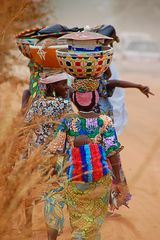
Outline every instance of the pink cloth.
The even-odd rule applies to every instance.
[[[65,73],[59,73],[57,74],[56,74],[49,76],[45,78],[40,78],[40,82],[46,84],[48,84],[58,82],[63,80],[67,80],[67,74]]]
[[[92,92],[76,92],[75,95],[76,93],[77,102],[82,106],[89,106],[91,104],[92,98]],[[99,95],[97,91],[97,90],[95,91],[96,97],[96,104],[98,103],[99,99]]]

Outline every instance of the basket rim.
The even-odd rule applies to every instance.
[[[62,55],[63,53],[63,55],[78,56],[76,57],[81,56],[85,56],[86,58],[87,54],[89,56],[95,55],[93,56],[98,55],[98,56],[100,55],[108,53],[113,52],[113,47],[107,47],[108,49],[100,51],[96,51],[88,52],[90,51],[86,52],[88,51],[83,52],[69,51],[68,48],[64,48],[63,50],[63,48],[59,50],[56,50],[57,55]]]
[[[45,47],[37,45],[30,45],[30,48],[33,49],[38,49],[36,50],[40,49],[44,50],[49,49],[54,49],[58,48],[61,49],[65,49],[67,45],[54,45]]]

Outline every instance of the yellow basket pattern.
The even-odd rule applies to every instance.
[[[110,64],[112,59],[113,53],[113,52],[112,48],[109,49],[104,51],[94,52],[83,52],[85,53],[72,52],[61,50],[57,50],[57,55],[59,63],[64,70],[69,74],[77,78],[83,78],[98,77],[105,71],[106,71]]]

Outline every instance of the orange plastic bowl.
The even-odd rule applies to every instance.
[[[60,45],[50,46],[46,48],[44,48],[41,46],[31,46],[30,44],[30,51],[32,58],[35,62],[39,64],[43,67],[56,68],[61,68],[61,67],[57,58],[56,51],[56,50],[63,49],[64,49],[68,46],[64,45]]]

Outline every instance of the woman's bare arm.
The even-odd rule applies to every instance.
[[[30,91],[29,89],[25,89],[23,92],[22,99],[22,109],[26,107],[30,97],[31,96]]]
[[[150,90],[148,86],[144,86],[144,85],[131,82],[120,80],[110,80],[109,79],[108,84],[107,86],[112,88],[116,87],[127,88],[135,88],[139,89],[143,94],[145,94],[148,98],[150,93],[150,95],[154,95]]]
[[[120,163],[121,165],[120,161],[120,157],[119,153],[118,153],[114,155],[109,157],[109,160],[111,164],[113,173],[115,177],[115,181],[117,185],[119,183],[121,182],[120,175]]]

